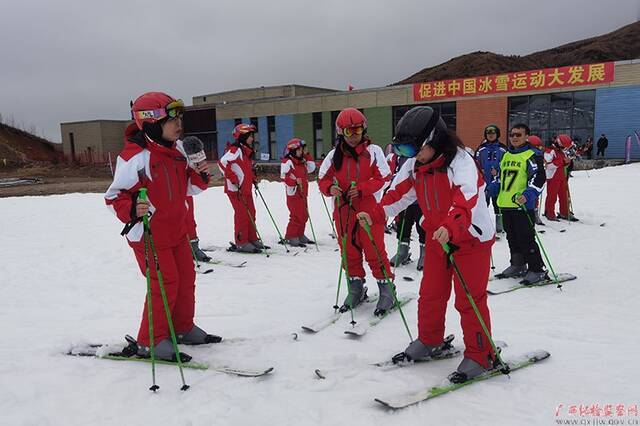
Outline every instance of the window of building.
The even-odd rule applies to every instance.
[[[508,112],[509,127],[517,123],[527,124],[531,129],[532,134],[538,135],[547,145],[559,134],[568,134],[579,144],[585,142],[587,137],[593,136],[595,109],[595,90],[570,92],[539,95],[509,97]]]
[[[457,121],[456,108],[456,102],[441,102],[443,103],[419,104],[421,106],[428,106],[438,111],[449,129],[456,130]],[[419,105],[406,105],[402,106],[394,106],[392,112],[392,132],[395,137],[395,127],[405,113],[410,109]]]
[[[322,123],[322,112],[313,113],[313,135],[314,151],[313,155],[315,159],[320,159],[323,153],[323,146]]]
[[[268,116],[267,119],[269,148],[270,160],[278,160],[276,133],[275,116]]]

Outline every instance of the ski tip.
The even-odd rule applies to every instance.
[[[316,333],[317,331],[309,327],[305,326],[301,326],[301,329],[306,332],[311,333]]]
[[[414,278],[407,276],[403,276],[403,280],[408,281],[414,281]]]
[[[317,378],[322,379],[326,379],[326,377],[319,369],[315,369],[314,372]]]
[[[382,405],[383,406],[388,409],[394,410],[398,409],[385,401],[377,398],[375,398],[374,401]]]

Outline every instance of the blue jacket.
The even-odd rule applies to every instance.
[[[478,148],[474,157],[481,170],[486,183],[489,184],[494,180],[494,176],[492,175],[491,170],[493,167],[497,172],[498,177],[500,173],[500,163],[505,152],[507,152],[507,147],[498,140],[492,142],[484,141]]]
[[[527,200],[525,206],[527,210],[534,210],[536,206],[536,201],[542,191],[543,187],[546,182],[546,175],[544,167],[543,153],[526,142],[523,146],[516,148],[510,146],[507,150],[511,153],[517,154],[531,149],[534,153],[527,162],[527,187],[522,193]],[[492,182],[487,184],[486,191],[492,197],[497,197],[501,186],[500,173]]]

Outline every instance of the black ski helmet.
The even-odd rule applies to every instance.
[[[500,129],[497,125],[493,124],[490,124],[486,126],[484,130],[484,135],[485,141],[487,138],[487,132],[489,129],[493,129],[495,131],[496,135],[496,139],[499,139],[501,135]]]
[[[442,142],[447,130],[447,126],[440,116],[439,112],[428,106],[416,106],[405,113],[397,124],[395,130],[395,136],[392,143],[397,146],[404,145],[413,146],[415,153],[412,155],[403,155],[406,156],[415,156],[420,149],[426,145],[431,145],[439,153]]]

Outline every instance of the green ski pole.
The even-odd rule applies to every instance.
[[[491,345],[495,355],[497,364],[501,366],[500,371],[504,374],[508,374],[510,370],[509,366],[503,361],[492,337],[473,298],[463,277],[456,263],[449,243],[445,243],[441,245],[447,255],[464,290],[467,298],[470,303],[483,330]]]
[[[145,233],[153,254],[158,280],[159,287],[161,294],[169,328],[173,347],[183,386],[180,389],[184,391],[190,388],[185,381],[181,357],[177,345],[177,341],[170,310],[163,283],[163,279],[158,259],[157,253],[151,233],[149,223],[148,214],[143,216],[144,231]],[[139,198],[142,200],[147,200],[147,188],[141,188],[139,192]]]
[[[381,254],[373,238],[369,224],[365,221],[360,221],[371,242],[374,248],[382,271],[386,281],[387,281],[387,285],[391,286],[392,293],[396,307],[399,311],[406,330],[410,338],[410,342],[414,342],[404,314],[397,297],[395,286],[393,282],[389,277],[383,262]],[[404,225],[404,219],[403,222]]]

